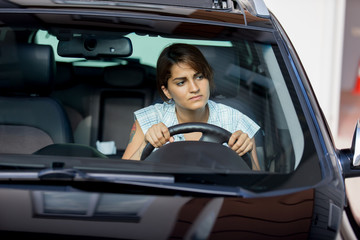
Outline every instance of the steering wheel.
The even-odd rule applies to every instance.
[[[199,141],[203,141],[217,143],[221,144],[226,143],[228,142],[230,137],[231,137],[232,133],[222,128],[215,125],[204,123],[191,122],[189,123],[179,124],[169,127],[170,136],[183,133],[200,132],[202,133],[202,136]],[[142,153],[140,160],[144,160],[145,159],[150,155],[154,148],[150,143],[147,143]]]

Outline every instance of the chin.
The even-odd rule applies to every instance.
[[[206,102],[200,101],[193,103],[188,106],[188,109],[193,110],[197,110],[201,109],[205,107],[207,103],[207,100]]]

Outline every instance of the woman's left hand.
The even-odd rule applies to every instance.
[[[243,156],[245,153],[250,152],[253,150],[254,144],[254,140],[250,138],[249,138],[248,134],[245,133],[239,130],[232,134],[228,142],[229,147],[236,152],[239,156]]]

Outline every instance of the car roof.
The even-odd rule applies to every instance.
[[[225,1],[214,0],[186,1],[171,0],[169,1],[154,0],[150,1],[139,0],[133,1],[121,1],[77,0],[36,0],[32,1],[20,0],[8,0],[10,1],[0,3],[0,7],[8,13],[10,8],[12,8],[12,13],[36,13],[41,14],[49,11],[53,14],[67,14],[72,10],[74,15],[79,14],[87,14],[90,16],[100,15],[98,11],[105,12],[110,16],[115,17],[117,13],[138,15],[143,14],[149,14],[156,15],[160,18],[172,17],[181,18],[185,21],[191,19],[195,19],[199,22],[204,21],[209,21],[214,23],[219,22],[222,24],[234,24],[249,27],[272,28],[269,18],[270,16],[266,9],[254,10],[256,5],[249,5],[247,0],[235,1],[237,4],[232,3],[232,1],[228,1],[227,5],[223,4]],[[67,24],[74,20],[79,25],[78,19],[65,19]],[[42,22],[50,21],[43,17],[38,16]],[[251,2],[262,2],[262,0]],[[16,21],[15,17],[12,21]]]

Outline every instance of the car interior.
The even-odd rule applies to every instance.
[[[55,63],[54,54],[51,46],[30,44],[19,44],[15,49],[10,45],[3,48],[9,47],[9,64],[6,69],[2,73],[7,78],[0,81],[0,88],[2,93],[0,104],[1,153],[15,153],[30,154],[41,148],[51,144],[66,143],[74,143],[73,133],[66,113],[60,102],[50,96],[55,74]]]
[[[162,102],[156,90],[156,71],[155,66],[158,55],[152,56],[149,65],[134,54],[139,47],[133,36],[140,38],[145,36],[127,33],[119,38],[125,40],[114,43],[114,36],[103,35],[99,33],[86,40],[87,44],[78,44],[79,37],[70,38],[58,31],[15,31],[2,29],[12,46],[2,45],[2,51],[9,51],[9,56],[0,67],[5,70],[0,78],[2,96],[1,117],[1,153],[79,155],[112,158],[121,158],[129,140],[129,135],[134,119],[134,111],[154,103]],[[276,88],[268,77],[267,70],[259,50],[264,47],[254,42],[243,40],[233,43],[226,41],[208,44],[185,39],[169,39],[158,49],[158,54],[163,47],[172,42],[190,42],[199,48],[214,70],[215,91],[211,95],[211,99],[237,109],[255,121],[261,128],[255,137],[261,169],[267,171],[285,172],[293,170],[299,162],[302,146],[295,150],[287,141],[294,141],[285,122],[282,127],[280,123],[289,121],[281,109],[277,109],[280,88]],[[101,152],[98,144],[112,143],[110,152]],[[110,45],[119,50],[116,54],[107,50]],[[36,104],[44,104],[48,107],[37,107]],[[91,35],[78,33],[78,35],[87,37]],[[22,140],[18,141],[15,136],[21,136]],[[40,135],[44,135],[45,140],[41,140]],[[20,120],[18,112],[23,113]],[[33,119],[34,114],[40,119]],[[23,137],[27,133],[31,137]],[[27,112],[33,113],[26,117]],[[147,36],[146,42],[152,36]],[[17,51],[10,51],[13,47]],[[91,50],[97,46],[96,51]],[[284,144],[273,144],[277,142]],[[282,146],[287,146],[285,150]]]

